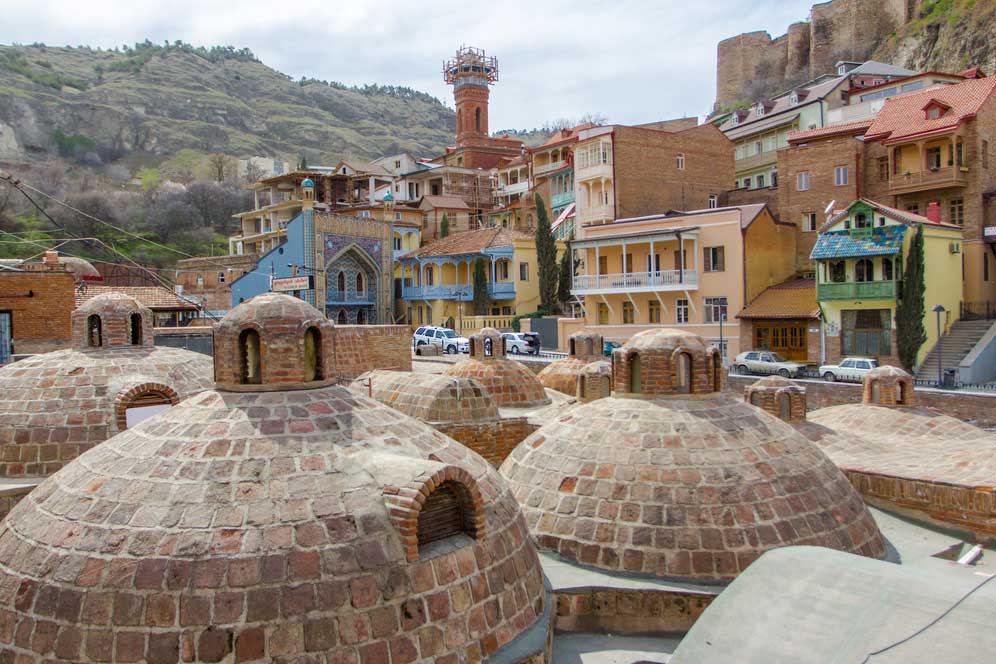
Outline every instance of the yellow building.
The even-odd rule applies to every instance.
[[[937,321],[932,308],[940,303],[945,309],[941,319],[943,331],[957,318],[962,294],[962,229],[958,226],[941,222],[938,209],[934,219],[895,209],[866,199],[860,199],[829,219],[822,229],[811,256],[817,265],[817,299],[822,313],[827,363],[835,363],[844,356],[877,357],[881,363],[898,364],[895,325],[896,308],[903,293],[903,275],[911,241],[917,227],[922,226],[924,241],[925,313],[924,327],[928,338],[920,350],[917,363],[921,363],[937,340]]]
[[[576,265],[581,266],[573,280],[572,293],[581,300],[584,316],[578,319],[561,319],[560,339],[582,327],[601,334],[607,340],[622,342],[649,328],[665,326],[686,329],[720,346],[720,334],[726,358],[739,352],[739,324],[734,315],[766,288],[783,281],[794,273],[795,225],[777,221],[765,205],[747,205],[615,220],[606,224],[591,223],[577,227],[578,239],[571,243]]]
[[[408,322],[413,325],[445,325],[451,322],[456,329],[465,331],[476,326],[473,316],[473,276],[475,262],[484,262],[489,297],[487,315],[495,319],[489,325],[507,329],[515,315],[535,312],[539,305],[538,273],[535,241],[532,235],[501,227],[468,231],[443,238],[400,257],[402,288],[402,297],[406,304]]]

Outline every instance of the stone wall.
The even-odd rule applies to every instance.
[[[529,423],[525,417],[521,418],[510,418],[478,423],[433,424],[435,428],[476,452],[497,468],[520,442],[539,427]]]
[[[942,390],[927,388],[916,388],[915,395],[917,406],[922,408],[935,410],[981,427],[996,427],[996,392],[992,393],[969,392],[962,390]],[[811,411],[821,408],[845,404],[856,404],[862,402],[862,385],[854,383],[833,383],[816,380],[803,380],[794,382],[806,389],[807,409]],[[729,375],[727,385],[729,390],[742,395],[746,386],[756,381],[760,377]]]
[[[595,588],[582,588],[556,591],[556,608],[555,629],[559,632],[589,632],[627,634],[673,632],[680,633],[687,632],[714,599],[712,595],[690,592],[650,590]]]
[[[34,484],[24,483],[0,488],[0,520],[6,517],[13,507],[34,488]]]
[[[368,371],[375,369],[390,369],[404,371],[412,371],[411,340],[411,332],[409,327],[404,325],[336,325],[333,330],[333,338],[334,368],[341,380],[351,380]]]
[[[53,272],[5,272],[0,275],[0,311],[11,311],[13,348],[14,353],[23,354],[47,352],[69,347],[71,338],[70,315],[75,307],[75,291],[73,274],[65,271]]]

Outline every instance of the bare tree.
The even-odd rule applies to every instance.
[[[253,159],[250,157],[247,161],[246,165],[245,182],[251,184],[260,180],[266,175],[263,169],[254,163]]]
[[[217,182],[223,182],[227,180],[231,172],[232,160],[227,154],[215,152],[211,154],[208,158],[209,171],[213,179]]]

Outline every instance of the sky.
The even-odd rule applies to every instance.
[[[375,83],[401,85],[431,93],[452,108],[452,92],[441,79],[442,62],[461,45],[476,46],[499,58],[500,81],[491,89],[490,129],[529,129],[557,119],[600,113],[611,123],[634,124],[683,116],[705,116],[715,98],[716,44],[721,40],[747,31],[766,30],[774,37],[784,33],[790,23],[807,18],[813,0],[575,0],[491,1],[478,4],[446,0],[398,1],[294,0],[285,4],[264,0],[215,1],[211,0],[136,1],[104,0],[1,0],[0,5],[0,43],[97,46],[106,48],[143,41],[181,40],[197,45],[230,45],[250,48],[262,62],[297,79],[302,76],[353,84]]]

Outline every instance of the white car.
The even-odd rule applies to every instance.
[[[507,332],[502,334],[506,347],[506,352],[513,354],[539,354],[539,349],[538,336],[524,333]]]
[[[824,365],[819,367],[819,374],[825,380],[830,382],[837,381],[846,381],[861,382],[865,374],[879,366],[877,359],[856,357],[854,358],[846,358],[837,365]]]
[[[738,354],[733,363],[734,370],[740,374],[776,374],[786,378],[795,377],[805,368],[804,364],[789,361],[777,353],[770,351],[748,351]]]
[[[448,354],[469,353],[469,339],[458,335],[455,331],[449,328],[429,326],[418,327],[412,337],[413,350],[423,345],[432,345],[440,347],[443,352]]]

